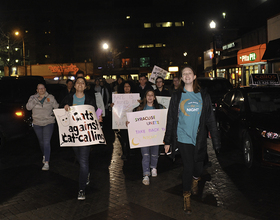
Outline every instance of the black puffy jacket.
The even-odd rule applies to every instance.
[[[221,148],[220,136],[216,124],[216,122],[213,110],[210,96],[205,90],[201,89],[200,93],[201,93],[203,103],[201,115],[198,128],[196,140],[195,155],[195,161],[203,161],[207,153],[207,139],[208,131],[210,131],[211,136],[214,149],[217,150]],[[165,145],[171,145],[171,149],[173,158],[175,154],[174,150],[176,149],[177,141],[177,128],[178,122],[179,104],[181,99],[182,91],[178,91],[173,93],[171,98],[168,112],[166,130],[164,140]]]

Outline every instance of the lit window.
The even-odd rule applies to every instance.
[[[138,45],[138,48],[153,48],[154,46],[154,44],[148,44],[144,45]]]
[[[45,55],[45,58],[50,58],[50,56],[49,55]]]
[[[184,22],[183,21],[181,22],[175,22],[175,26],[177,27],[184,26]]]
[[[150,67],[150,57],[143,57],[141,58],[140,59],[140,67]]]
[[[151,28],[152,27],[151,23],[144,23],[144,28]]]
[[[129,14],[127,17],[126,15],[126,19],[130,19],[130,18]]]
[[[18,51],[19,49],[20,48],[15,48],[15,51]]]
[[[156,23],[156,27],[172,27],[172,24],[174,23],[170,22],[162,22],[160,23]]]
[[[162,43],[157,43],[156,42],[155,47],[162,47]]]
[[[20,61],[17,59],[14,61],[17,63]]]

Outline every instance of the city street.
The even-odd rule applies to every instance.
[[[121,148],[118,138],[110,128],[111,124],[105,121],[103,125],[107,144],[93,147],[90,158],[91,181],[86,190],[86,201],[77,201],[78,181],[78,171],[79,167],[71,148],[59,148],[58,143],[58,136],[54,135],[52,141],[52,150],[49,171],[42,171],[42,158],[36,137],[33,133],[23,140],[15,140],[8,145],[7,149],[1,152],[0,171],[0,219],[83,219],[130,219],[134,220],[151,219],[157,220],[180,219],[279,219],[280,213],[280,180],[279,169],[264,167],[260,167],[249,172],[242,163],[241,155],[237,150],[229,149],[221,152],[217,157],[211,147],[211,143],[209,139],[209,156],[212,166],[206,169],[199,184],[199,195],[192,197],[192,215],[186,215],[183,211],[182,182],[181,180],[182,164],[179,156],[174,162],[166,156],[160,156],[158,164],[158,176],[151,179],[150,186],[142,185],[141,153],[139,149],[131,150],[131,158],[126,161],[121,160]]]

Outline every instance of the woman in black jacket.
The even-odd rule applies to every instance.
[[[183,163],[183,183],[184,211],[191,215],[190,198],[191,194],[197,194],[198,188],[198,182],[203,170],[203,162],[207,152],[207,136],[208,130],[210,131],[213,143],[214,149],[220,149],[220,139],[216,124],[215,117],[213,111],[210,97],[208,93],[200,88],[197,82],[195,72],[191,66],[187,66],[182,69],[181,86],[180,90],[172,94],[168,112],[166,131],[164,141],[166,154],[170,149],[170,145],[172,145],[172,150],[174,155],[175,145],[179,149]]]
[[[65,97],[62,101],[60,105],[60,107],[64,107],[64,108],[67,112],[70,108],[70,106],[77,105],[82,105],[86,104],[91,105],[97,110],[96,99],[95,101],[95,96],[91,96],[87,93],[84,92],[86,88],[86,81],[84,77],[78,77],[74,83],[75,93],[71,93]],[[77,147],[73,147],[73,149],[78,160],[80,165],[79,184],[78,200],[84,200],[85,198],[85,190],[86,186],[89,182],[89,162],[90,146],[81,146]],[[100,122],[103,119],[99,119]]]

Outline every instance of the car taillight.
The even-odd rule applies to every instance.
[[[22,117],[24,115],[23,112],[24,111],[16,111],[15,114],[17,117]]]

